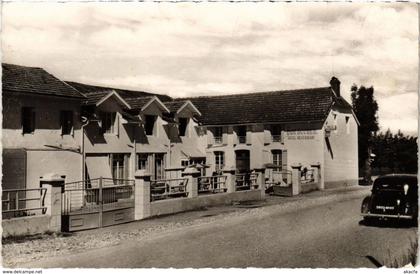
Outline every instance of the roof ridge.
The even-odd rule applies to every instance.
[[[236,96],[249,95],[262,94],[262,95],[279,93],[284,92],[290,92],[309,91],[322,90],[327,89],[331,89],[330,85],[325,87],[310,88],[294,89],[281,90],[269,91],[263,91],[240,93],[231,94],[217,95],[207,95],[192,97],[184,97],[174,98],[174,101],[181,100],[188,100],[192,98],[196,99],[205,98],[214,98],[230,96]]]
[[[36,66],[35,66],[19,65],[10,63],[2,62],[2,66],[3,65],[9,66],[14,67],[12,66],[17,67],[24,68],[39,69],[46,71],[44,68]]]

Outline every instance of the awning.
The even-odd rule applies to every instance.
[[[122,124],[138,124],[142,123],[142,122],[139,116],[133,115],[127,112],[124,111],[120,114],[122,114]]]
[[[112,178],[111,169],[109,164],[109,160],[108,156],[104,155],[100,155],[102,156],[87,156],[86,159],[87,172],[89,176],[90,179],[95,179],[100,177],[107,178]]]
[[[184,146],[181,150],[182,153],[189,158],[205,158],[206,156],[206,154],[202,152],[198,149],[194,147],[188,147]]]

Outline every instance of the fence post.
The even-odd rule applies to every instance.
[[[134,203],[135,201],[134,218],[136,220],[140,220],[151,216],[150,201],[151,197],[150,190],[151,189],[150,182],[150,174],[147,173],[146,170],[137,170],[134,176],[135,180]]]
[[[265,196],[265,168],[255,168],[254,170],[257,175],[257,180],[258,188],[261,192],[261,198],[263,199]]]
[[[47,208],[45,214],[50,216],[49,230],[55,232],[61,232],[62,228],[61,218],[62,212],[62,194],[64,191],[64,186],[65,176],[61,176],[57,174],[47,174],[40,177],[40,183],[41,187],[46,189],[44,206]]]
[[[292,195],[294,196],[299,194],[300,193],[301,185],[301,169],[302,165],[300,163],[298,164],[294,164],[291,166],[292,170]]]
[[[320,178],[320,163],[315,163],[317,164],[311,164],[311,168],[313,168],[314,172],[313,171],[314,182],[317,184],[318,188],[318,189],[323,190],[324,188],[324,186],[322,178]]]
[[[187,167],[182,173],[182,177],[187,179],[188,180],[187,185],[188,198],[197,197],[198,195],[198,179],[197,179],[200,175],[201,174],[199,170],[194,167]]]
[[[223,175],[227,176],[226,177],[226,183],[227,193],[232,193],[236,191],[236,182],[235,169],[226,169],[224,170],[223,171]]]

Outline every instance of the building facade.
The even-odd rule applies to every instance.
[[[293,165],[301,164],[303,173],[318,164],[324,188],[358,184],[357,121],[351,107],[340,95],[340,82],[333,76],[329,87],[310,89],[174,99],[168,96],[144,92],[88,85],[72,82],[63,82],[42,69],[3,64],[3,188],[23,188],[38,187],[39,177],[52,172],[66,176],[66,182],[104,177],[116,180],[133,179],[136,170],[147,170],[154,180],[180,177],[182,170],[189,166],[196,166],[203,175],[221,174],[226,171],[233,171],[237,174],[245,174],[257,169],[266,168],[266,180],[272,180],[275,172],[288,172]]]

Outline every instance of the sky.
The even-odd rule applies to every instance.
[[[374,87],[376,99],[379,105],[379,125],[384,132],[388,127],[394,132],[400,129],[407,134],[417,135],[418,99],[418,9],[414,3],[209,3],[129,3],[125,2],[103,3],[10,3],[2,3],[2,56],[3,62],[21,65],[41,67],[63,80],[167,94],[174,97],[227,94],[320,87],[329,86],[329,81],[333,75],[340,79],[342,96],[350,102],[350,89],[353,84]]]

